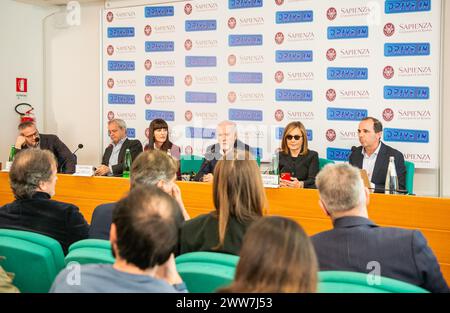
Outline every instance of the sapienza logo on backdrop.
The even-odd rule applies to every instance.
[[[388,57],[405,56],[419,56],[430,55],[430,43],[384,43],[384,56]]]
[[[136,87],[137,84],[135,79],[118,79],[114,80],[113,78],[109,78],[107,81],[107,84],[108,88],[112,89],[115,85],[116,88],[125,88]]]
[[[394,119],[394,115],[398,115],[397,116],[398,121],[399,120],[418,120],[416,121],[423,120],[431,120],[432,116],[432,114],[430,110],[422,109],[424,110],[407,110],[401,109],[397,111],[397,114],[394,114],[393,110],[389,108],[387,108],[383,111],[382,115],[384,120],[388,122]]]
[[[368,99],[370,98],[370,94],[369,90],[365,89],[341,89],[338,94],[339,94],[340,99],[347,99],[345,100],[354,99]]]
[[[135,28],[133,27],[108,27],[107,30],[107,37],[110,38],[117,38],[130,37],[134,37],[135,35]]]
[[[369,34],[368,26],[329,26],[327,29],[327,37],[329,40],[336,39],[345,39],[364,38],[368,38]]]
[[[404,0],[400,1],[396,0],[385,0],[385,14],[404,13],[416,12],[431,11],[431,0]]]
[[[235,17],[230,17],[227,24],[230,29],[234,29],[238,24],[241,27],[257,26],[264,25],[265,21],[263,16],[246,16],[242,17],[239,17],[237,21]]]
[[[336,91],[333,89],[328,89],[326,92],[326,99],[330,102],[334,101],[336,98]]]
[[[229,46],[261,46],[263,43],[263,35],[258,34],[256,35],[229,35],[228,38],[228,42]]]
[[[309,10],[305,11],[280,11],[276,12],[276,23],[279,24],[293,23],[312,22],[313,20],[313,12],[312,10]]]
[[[108,104],[117,104],[134,105],[135,103],[135,95],[123,94],[108,94]]]
[[[336,133],[334,129],[328,129],[326,132],[325,136],[328,141],[331,142],[335,140],[336,138]]]
[[[331,7],[327,10],[326,15],[327,17],[330,21],[335,19],[337,15],[337,10],[333,7]]]
[[[350,149],[334,148],[328,147],[326,151],[327,157],[327,159],[337,161],[347,161],[349,160],[349,156],[351,152],[351,150]]]
[[[187,91],[185,94],[185,102],[188,103],[217,103],[217,94],[212,92],[191,92]]]
[[[176,98],[175,95],[169,94],[155,94],[154,96],[154,100],[156,104],[163,104],[174,103],[176,102]]]
[[[298,62],[312,62],[313,60],[313,51],[311,50],[276,50],[276,56],[275,60],[277,63]]]
[[[393,142],[402,142],[423,143],[429,143],[429,130],[406,129],[386,128],[384,130],[384,141]]]
[[[115,51],[119,54],[136,53],[136,46],[134,45],[118,45],[120,46],[116,46]]]
[[[217,65],[217,60],[216,56],[185,56],[185,66],[188,67],[216,67]]]
[[[239,62],[241,65],[246,64],[260,64],[264,63],[264,59],[265,60],[263,55],[239,55],[238,60],[239,58]],[[234,66],[236,64],[236,60],[237,60],[235,55],[230,55],[228,58],[228,63],[230,66]]]
[[[218,119],[218,113],[216,112],[195,112],[195,114],[194,114],[190,111],[186,111],[185,113],[185,117],[186,121],[191,121],[194,116],[196,120],[209,121],[217,121]]]
[[[218,77],[215,75],[194,75],[194,77],[196,84],[217,84],[218,82]],[[185,79],[185,83],[188,87],[189,86],[192,84],[192,76],[186,74]],[[189,78],[188,76],[189,76],[191,77]]]
[[[167,121],[174,121],[175,119],[175,112],[171,111],[151,110],[145,110],[145,119],[148,121],[150,121],[158,118],[163,119]]]
[[[429,99],[429,87],[405,86],[384,86],[384,99],[399,99],[420,100],[424,100]]]
[[[343,48],[339,50],[339,52],[342,58],[353,58],[370,57],[371,53],[369,48],[351,48],[345,49],[347,48]]]
[[[186,20],[185,23],[185,32],[204,31],[215,31],[217,28],[217,21],[215,20]]]
[[[287,41],[292,42],[307,41],[311,41],[315,39],[315,37],[314,32],[310,31],[306,31],[304,32],[288,32],[287,35]]]
[[[229,120],[240,121],[262,121],[263,119],[263,111],[261,110],[253,110],[235,109],[231,108],[228,110],[228,114]]]
[[[393,67],[391,66],[385,66],[383,70],[383,77],[386,79],[391,79],[394,75],[395,71]]]
[[[288,110],[285,116],[286,116],[287,120],[291,121],[306,120],[314,120],[314,112],[310,111],[292,111]]]
[[[409,161],[417,163],[430,163],[431,161],[431,159],[430,154],[420,153],[405,153],[403,154],[406,161]]]
[[[433,27],[431,22],[421,22],[419,23],[402,23],[398,24],[399,33],[418,33],[429,32],[433,30]]]
[[[347,67],[349,68],[343,67],[328,67],[327,70],[327,80],[367,80],[368,78],[368,68],[359,68]]]
[[[149,76],[145,76],[145,85],[146,87],[153,86],[174,86],[174,77],[172,76],[157,76],[147,75]]]
[[[135,69],[135,62],[133,61],[108,61],[108,71],[134,71]]]
[[[327,110],[327,120],[348,121],[359,121],[364,118],[368,116],[368,110],[366,109],[358,109],[340,108],[336,108],[328,107]]]
[[[301,81],[314,80],[314,72],[310,71],[306,72],[294,72],[288,71],[285,76],[283,71],[280,70],[275,73],[274,78],[277,83],[281,83],[286,78],[287,81]]]
[[[230,84],[262,84],[263,80],[263,76],[261,72],[229,72],[228,79]]]
[[[357,6],[355,7],[346,7],[340,8],[339,13],[339,17],[354,17],[367,16],[371,14],[372,10],[370,7],[366,6]]]
[[[350,130],[340,130],[337,135],[336,132],[332,129],[328,129],[326,132],[325,136],[327,140],[331,142],[335,140],[337,136],[339,140],[344,141],[357,141],[359,136],[358,137],[358,132],[354,130],[348,131]]]
[[[214,139],[216,136],[215,132],[217,131],[214,129],[206,128],[186,127],[185,132],[186,138],[195,138],[210,139]]]
[[[228,0],[228,8],[231,9],[242,9],[249,8],[262,7],[263,5],[263,0]]]
[[[126,11],[117,11],[115,15],[118,20],[124,20],[135,19],[136,17],[136,12],[132,10],[128,10]]]
[[[277,127],[275,130],[275,139],[277,140],[281,140],[283,136],[284,128],[285,127]],[[313,139],[313,131],[310,129],[306,129],[307,136],[307,140],[310,141],[314,140]]]
[[[312,102],[313,98],[313,94],[312,90],[287,89],[276,89],[275,92],[275,100],[278,101],[297,101],[308,102]]]
[[[167,59],[163,60],[155,60],[154,62],[155,68],[174,68],[176,65],[176,61],[173,59]]]
[[[166,25],[154,25],[154,29],[155,33],[161,34],[166,33],[174,33],[176,30],[176,26],[173,24],[170,24]]]
[[[432,74],[432,68],[429,66],[400,66],[398,69],[398,75],[402,77],[413,77],[418,76],[416,77],[423,76],[431,76]]]
[[[166,16],[174,16],[174,7],[172,6],[148,6],[150,7],[145,7],[145,18],[163,17]]]
[[[243,102],[264,102],[264,93],[262,92],[239,92],[238,95],[239,100]]]
[[[127,121],[135,121],[137,118],[137,116],[135,112],[117,112],[117,110],[114,114],[114,111],[109,111],[107,115],[108,120],[113,120],[111,119],[118,118]]]
[[[194,40],[194,42],[193,42],[189,39],[188,38],[185,42],[185,49],[189,51],[189,49],[190,51],[193,47],[202,49],[205,48],[214,48],[218,47],[218,40],[214,39],[210,39]]]
[[[145,52],[169,52],[174,51],[174,41],[146,41],[145,44]]]

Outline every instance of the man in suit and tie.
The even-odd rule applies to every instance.
[[[36,127],[35,123],[32,121],[26,121],[18,125],[19,135],[16,140],[15,147],[17,153],[24,149],[33,148],[38,148],[44,150],[50,150],[55,156],[57,160],[57,172],[62,173],[71,174],[75,173],[76,157],[60,139],[56,135],[50,134],[40,134]]]
[[[361,144],[358,148],[353,149],[349,157],[349,162],[350,164],[366,171],[371,185],[375,192],[381,193],[385,193],[385,184],[389,161],[390,156],[394,156],[396,172],[398,177],[399,190],[406,190],[406,168],[404,162],[404,157],[401,152],[381,142],[382,132],[383,128],[381,122],[375,118],[371,117],[366,117],[359,123],[358,132],[359,140]]]
[[[213,180],[213,174],[215,166],[220,159],[229,152],[233,149],[250,151],[250,147],[248,145],[237,139],[237,127],[235,123],[227,120],[219,123],[216,130],[216,134],[218,139],[218,143],[211,145],[207,147],[205,155],[205,159],[201,166],[199,171],[194,178],[195,181],[212,182]]]
[[[138,140],[131,140],[127,138],[127,130],[126,123],[120,119],[113,119],[108,122],[108,132],[112,142],[105,150],[102,160],[102,165],[97,168],[94,175],[101,176],[105,175],[110,176],[121,176],[123,172],[123,166],[126,149],[130,149],[132,160],[135,160],[136,158],[143,150],[142,143]]]
[[[317,255],[321,271],[348,271],[372,274],[374,269],[378,270],[378,275],[395,279],[419,286],[432,292],[449,292],[448,286],[442,275],[437,259],[428,245],[424,236],[420,231],[388,227],[380,227],[368,219],[367,205],[369,201],[369,190],[365,188],[358,169],[346,163],[332,165],[327,165],[321,170],[316,178],[316,183],[319,193],[319,203],[325,214],[329,216],[333,223],[333,229],[316,234],[311,238]]]

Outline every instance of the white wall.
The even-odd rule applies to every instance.
[[[43,34],[42,21],[46,15],[50,14],[53,8],[43,8],[8,0],[1,0],[0,5],[0,11],[2,13],[0,21],[0,124],[2,129],[0,137],[0,162],[4,163],[9,155],[10,144],[14,144],[17,134],[17,126],[19,122],[19,117],[14,111],[14,106],[21,102],[28,102],[34,107],[37,118],[38,127],[42,129],[43,123],[43,105],[44,101],[43,90],[44,83],[43,78]],[[27,98],[18,100],[16,96],[15,81],[16,77],[28,78],[28,89]]]
[[[57,133],[71,149],[79,143],[83,143],[86,147],[78,153],[79,163],[88,164],[97,164],[100,160],[101,155],[100,120],[100,23],[99,12],[104,6],[103,1],[96,3],[82,6],[81,15],[81,26],[64,29],[56,29],[53,24],[53,17],[49,17],[45,22],[45,119],[44,131]],[[450,196],[450,157],[450,146],[446,143],[450,138],[450,126],[446,121],[450,120],[450,89],[445,87],[450,84],[450,40],[444,40],[444,67],[442,127],[443,131],[442,146],[442,175],[436,170],[416,170],[414,190],[416,194],[434,196],[439,195],[440,188],[443,195]],[[20,26],[24,30],[31,30],[22,36],[33,42],[24,46],[43,51],[35,47],[42,47],[39,34],[39,22],[45,14],[45,9],[36,8],[29,8],[29,17],[25,23],[34,23],[28,27]],[[19,24],[12,9],[30,7],[25,5],[3,0],[0,9],[4,7],[12,14],[5,14],[7,20],[1,20],[0,25],[8,25],[7,30],[13,25]],[[14,59],[11,67],[2,56],[2,61],[15,70],[24,62],[16,59],[17,51],[21,51],[22,47],[18,42],[8,49],[8,59]],[[3,80],[3,75],[0,84],[2,99],[2,109],[7,104],[12,107],[11,102],[15,103],[12,95],[8,100],[5,88],[7,82],[12,85],[11,90],[14,86],[15,81]],[[38,51],[26,55],[28,63],[32,65],[38,75],[43,71]],[[443,38],[450,38],[450,4],[446,3],[444,14],[445,32]],[[0,150],[1,156],[7,156],[7,147],[15,131],[9,131],[5,133],[8,142],[3,144],[4,135],[1,136]],[[110,6],[132,5],[143,4],[141,0],[112,1]],[[6,120],[8,130],[14,127],[9,120],[15,118],[14,113],[7,113],[8,117],[0,116],[0,122],[3,126]],[[37,102],[41,102],[43,95],[36,91]],[[5,34],[8,41],[13,40],[15,35]],[[145,3],[152,3],[169,2],[161,0],[159,1],[145,1]],[[0,30],[3,39],[3,26]]]

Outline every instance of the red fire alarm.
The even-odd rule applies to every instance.
[[[25,78],[16,78],[16,92],[27,92],[27,79]]]

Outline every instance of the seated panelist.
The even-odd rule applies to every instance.
[[[112,141],[109,146],[105,150],[102,160],[102,164],[96,169],[95,174],[97,176],[121,176],[123,172],[123,167],[126,149],[130,149],[132,160],[135,160],[138,155],[143,151],[142,145],[139,140],[131,140],[127,138],[126,123],[120,119],[113,119],[108,122],[108,132]]]
[[[302,123],[298,121],[289,123],[284,130],[282,138],[281,149],[279,153],[279,172],[281,176],[280,184],[282,187],[301,188],[315,188],[315,178],[319,170],[319,163],[318,152],[308,149],[307,135],[305,127]]]

